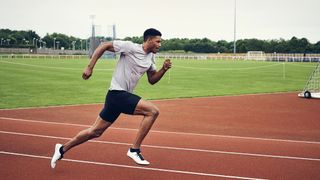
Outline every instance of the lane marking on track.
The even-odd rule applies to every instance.
[[[153,171],[163,172],[174,173],[192,175],[204,176],[215,177],[225,178],[236,179],[256,180],[264,180],[261,178],[244,177],[238,176],[225,175],[219,174],[215,174],[198,172],[186,171],[169,169],[153,168],[144,167],[138,166],[134,166],[118,164],[108,163],[81,160],[69,159],[62,159],[62,161],[72,162],[76,163],[89,164],[104,166],[116,167],[125,168],[135,169]],[[51,159],[51,157],[37,155],[18,153],[14,152],[0,151],[0,154],[7,155],[17,156],[24,157],[42,159]]]
[[[170,131],[166,131],[150,130],[150,133],[155,133],[172,134],[179,135],[194,136],[213,137],[222,138],[239,139],[252,140],[267,141],[276,142],[295,143],[314,144],[320,144],[320,142],[316,141],[305,141],[297,140],[277,139],[266,138],[250,137],[239,136],[223,135],[206,134],[196,133],[178,132]],[[87,125],[70,123],[66,123],[54,122],[44,121],[25,119],[14,118],[4,117],[0,117],[0,120],[16,121],[32,123],[36,123],[49,124],[57,125],[72,126],[83,127],[87,128],[92,126],[91,125]],[[132,131],[138,131],[138,129],[126,128],[109,127],[109,129],[117,130]]]
[[[320,159],[315,158],[299,157],[289,156],[271,155],[265,154],[249,153],[239,152],[219,151],[212,150],[198,149],[192,148],[172,147],[166,146],[146,145],[142,145],[143,147],[161,149],[173,150],[182,151],[201,152],[206,153],[225,154],[228,155],[247,156],[254,157],[273,158],[280,159],[299,160],[310,161],[320,161]],[[55,139],[69,140],[73,138],[64,137],[52,136],[46,135],[32,134],[16,132],[2,131],[0,131],[0,133],[5,134],[16,135],[34,137],[44,138]],[[121,145],[128,146],[132,145],[131,143],[115,142],[109,141],[89,140],[89,142],[95,143],[106,144]]]
[[[298,91],[291,92],[285,91],[283,92],[269,92],[271,93],[266,92],[249,94],[243,94],[229,95],[231,94],[225,95],[212,96],[196,97],[181,97],[166,99],[146,99],[153,102],[173,101],[182,101],[190,99],[213,99],[220,98],[239,97],[253,96],[272,95],[291,94],[296,94],[300,92]],[[80,104],[76,104],[58,105],[40,106],[22,107],[12,108],[8,108],[0,109],[0,112],[3,111],[25,110],[35,109],[41,109],[56,108],[71,107],[75,107],[99,105],[102,107],[105,104],[102,102],[100,103],[94,103]]]

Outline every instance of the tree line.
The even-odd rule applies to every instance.
[[[31,30],[27,31],[20,31],[5,29],[0,29],[0,38],[1,42],[0,47],[13,48],[41,48],[62,49],[60,48],[69,49],[85,49],[85,43],[89,40],[77,38],[72,36],[68,36],[64,34],[58,33],[48,34],[41,38],[36,32]]]
[[[42,38],[34,31],[31,30],[27,31],[19,31],[7,29],[0,29],[0,36],[1,42],[0,47],[14,48],[34,48],[36,47],[41,48],[62,49],[60,48],[80,50],[88,49],[89,39],[83,39],[59,33],[48,34]],[[291,39],[287,40],[283,39],[261,40],[255,38],[249,39],[241,39],[236,41],[236,49],[237,53],[245,53],[248,51],[263,51],[267,53],[320,53],[320,40],[316,43],[311,43],[305,38],[292,37]],[[184,52],[205,53],[232,53],[234,48],[233,41],[229,42],[225,40],[213,41],[207,38],[198,39],[178,38],[173,38],[171,39],[163,40],[162,44],[161,51]],[[123,40],[129,40],[136,43],[143,43],[143,37],[127,37]],[[108,41],[112,39],[109,37],[96,37],[103,41]]]

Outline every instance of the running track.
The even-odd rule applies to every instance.
[[[0,176],[2,180],[22,179],[26,180],[41,179],[115,179],[119,180],[134,179],[182,179],[186,180],[205,179],[320,179],[320,101],[314,99],[310,100],[298,98],[295,93],[236,96],[169,100],[153,101],[161,110],[160,116],[145,140],[142,148],[145,158],[151,162],[151,166],[138,166],[125,155],[135,136],[141,117],[134,117],[123,115],[118,120],[103,136],[80,146],[68,152],[63,160],[58,162],[56,169],[51,169],[49,164],[55,143],[62,143],[73,137],[79,131],[88,127],[93,123],[102,104],[4,110],[0,110]]]

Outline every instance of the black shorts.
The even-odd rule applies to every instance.
[[[109,90],[106,96],[105,104],[103,109],[102,110],[99,115],[103,120],[113,123],[118,117],[121,113],[130,114],[134,114],[135,109],[137,105],[141,98],[142,97],[140,97],[136,95],[125,91]]]

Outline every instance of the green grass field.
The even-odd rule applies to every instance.
[[[310,74],[315,67],[315,63],[290,63],[243,61],[216,60],[173,60],[173,67],[163,78],[157,85],[149,85],[145,75],[140,81],[135,91],[135,93],[146,99],[157,99],[187,97],[193,97],[216,96],[246,94],[278,92],[298,91],[302,90]],[[99,60],[96,66],[92,77],[86,81],[82,80],[81,75],[84,68],[88,63],[88,59],[0,59],[0,73],[1,77],[0,84],[0,109],[9,108],[76,104],[99,103],[104,102],[105,94],[110,83],[112,73],[116,63],[116,60]],[[160,68],[164,59],[158,59],[158,68]]]

